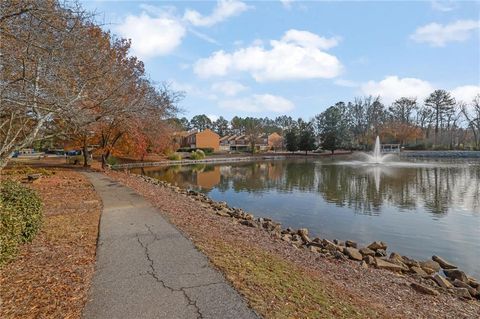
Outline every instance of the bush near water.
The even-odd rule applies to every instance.
[[[210,147],[201,148],[197,148],[183,147],[184,148],[180,148],[176,151],[181,152],[190,152],[199,150],[203,151],[206,155],[210,155],[214,153],[214,149]]]
[[[195,160],[203,159],[205,158],[205,154],[202,150],[198,149],[197,150],[192,152],[190,156],[190,159]]]
[[[168,154],[168,159],[171,160],[181,160],[182,158],[181,154],[177,153],[173,153],[169,155]]]
[[[34,191],[14,181],[7,180],[0,183],[0,267],[12,260],[18,252],[18,246],[23,243],[30,242],[34,237],[40,228],[42,220],[42,209],[41,200]]]

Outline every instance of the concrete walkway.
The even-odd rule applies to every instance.
[[[94,277],[88,300],[83,313],[83,318],[223,318],[258,318],[254,312],[248,308],[240,295],[230,286],[219,272],[210,266],[207,258],[194,247],[192,243],[162,217],[159,212],[142,197],[129,188],[123,186],[100,173],[85,173],[103,200],[103,212],[101,217],[96,266]]]

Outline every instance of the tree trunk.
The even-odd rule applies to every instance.
[[[107,162],[110,152],[105,152],[107,153],[102,153],[102,168],[106,168],[107,166]]]
[[[88,160],[89,154],[87,142],[86,137],[83,142],[83,156],[84,162],[83,166],[85,167],[89,167]]]
[[[89,156],[87,147],[84,147],[83,150],[83,156],[84,162],[83,166],[85,167],[89,167],[88,160],[88,158]]]

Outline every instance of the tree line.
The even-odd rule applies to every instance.
[[[165,85],[156,85],[147,76],[142,62],[129,54],[130,41],[116,36],[104,30],[94,21],[95,17],[75,2],[67,5],[58,1],[38,0],[5,0],[0,3],[0,75],[0,168],[4,167],[14,150],[27,147],[36,142],[50,139],[83,148],[85,157],[88,153],[88,145],[96,144],[102,158],[102,163],[106,163],[112,154],[127,153],[141,154],[157,149],[165,140],[166,133],[170,128],[167,119],[177,116],[177,103],[182,94],[172,91]]]
[[[221,136],[232,134],[256,134],[277,132],[283,136],[286,149],[293,152],[298,150],[308,152],[319,147],[333,152],[337,149],[362,150],[369,149],[378,135],[384,143],[397,143],[410,148],[427,149],[457,149],[462,148],[480,150],[480,93],[468,104],[456,101],[448,91],[442,90],[435,90],[424,101],[419,101],[415,98],[403,97],[396,100],[390,105],[386,105],[382,102],[380,97],[371,97],[356,98],[350,102],[338,102],[328,108],[323,112],[307,120],[301,118],[295,119],[285,115],[273,119],[248,117],[243,118],[236,116],[229,121],[224,118],[220,117],[214,121],[204,114],[194,116],[190,121],[186,118],[174,119],[175,125],[181,129],[188,130],[194,129],[203,130],[209,127]]]
[[[456,101],[447,90],[435,90],[425,101],[404,97],[387,106],[377,97],[358,98],[350,102],[339,102],[309,120],[297,119],[285,115],[274,118],[234,117],[229,121],[222,117],[212,121],[205,115],[197,115],[190,120],[178,117],[178,103],[183,97],[182,92],[174,92],[165,84],[156,84],[149,79],[142,62],[130,54],[130,41],[116,36],[102,29],[95,21],[94,15],[86,11],[77,3],[64,4],[54,0],[5,0],[0,3],[0,168],[6,165],[13,151],[46,141],[82,149],[86,160],[91,145],[95,145],[104,165],[113,154],[141,157],[151,152],[159,152],[170,146],[171,131],[210,128],[222,136],[229,134],[246,134],[253,145],[261,134],[277,132],[283,136],[286,148],[291,151],[301,150],[307,152],[319,147],[333,151],[338,148],[355,149],[368,149],[377,134],[384,141],[422,148],[443,148],[450,149],[466,147],[480,149],[480,96],[467,104]]]

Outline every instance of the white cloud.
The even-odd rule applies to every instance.
[[[443,47],[449,42],[462,42],[468,40],[473,33],[480,28],[480,21],[476,20],[460,20],[444,25],[437,23],[431,23],[418,28],[410,37],[415,41],[421,43],[427,43],[436,47]]]
[[[219,107],[231,110],[253,113],[262,112],[269,112],[282,113],[287,112],[291,110],[295,107],[293,102],[283,97],[269,94],[257,94],[252,96],[244,98],[225,100],[219,101]]]
[[[293,29],[289,29],[282,38],[281,41],[287,43],[293,44],[297,44],[306,48],[317,48],[321,50],[327,50],[333,47],[337,46],[340,40],[338,37],[329,38],[325,38],[311,32]]]
[[[401,97],[407,97],[416,98],[419,100],[423,99],[435,89],[429,82],[415,78],[400,78],[397,76],[387,76],[386,78],[378,82],[374,81],[370,81],[362,85],[361,88],[363,94],[375,96],[381,96],[383,102],[389,104]]]
[[[214,44],[220,46],[220,43],[216,40],[209,36],[203,33],[199,32],[198,31],[193,29],[194,28],[190,28],[187,30],[199,38],[209,43]]]
[[[187,9],[184,15],[184,19],[190,23],[195,26],[207,27],[212,26],[218,23],[223,21],[232,16],[236,16],[245,11],[249,8],[244,2],[237,0],[219,0],[216,6],[211,14],[207,16],[204,16],[197,11],[191,9]]]
[[[233,71],[248,72],[257,82],[284,80],[322,78],[334,78],[341,73],[343,66],[335,56],[321,51],[338,44],[338,38],[327,39],[306,31],[290,30],[285,33],[281,40],[271,40],[269,50],[260,44],[253,44],[248,47],[239,49],[229,54],[222,50],[214,52],[210,57],[198,60],[194,67],[194,71],[198,76],[206,78],[214,76],[224,76]]]
[[[212,90],[215,91],[222,93],[223,95],[230,96],[234,96],[241,92],[246,90],[248,88],[240,83],[233,81],[225,81],[223,82],[217,82],[212,84]]]
[[[431,3],[432,9],[443,12],[448,12],[454,10],[457,6],[457,5],[454,1],[450,0],[432,0]]]
[[[170,87],[172,90],[184,92],[187,96],[195,96],[206,99],[211,100],[216,100],[219,98],[214,94],[212,93],[207,90],[204,90],[196,86],[189,83],[183,82],[179,82],[173,79],[171,79],[166,83],[169,83]]]
[[[179,82],[173,79],[170,79],[168,82],[171,88],[172,89],[176,91],[183,91],[187,93],[194,93],[200,90],[197,89],[197,88],[190,84],[186,83]]]
[[[432,92],[437,89],[445,89],[450,92],[453,97],[459,102],[463,102],[470,104],[474,97],[478,94],[480,94],[480,85],[470,85],[458,86],[450,89],[437,87],[427,81],[415,78],[400,78],[397,76],[388,76],[378,82],[374,81],[370,81],[360,86],[360,88],[363,94],[375,96],[380,96],[385,103],[389,104],[402,97],[408,97],[417,98],[417,100],[421,102]]]
[[[132,40],[132,53],[142,59],[169,54],[179,46],[186,32],[185,27],[174,17],[167,14],[154,17],[143,11],[139,16],[132,15],[128,15],[124,21],[115,29],[121,36]]]
[[[451,94],[454,96],[458,103],[459,102],[464,102],[468,104],[471,104],[476,95],[480,94],[480,85],[464,85],[466,86],[461,86],[457,87],[452,90],[451,89]]]
[[[292,5],[292,3],[296,0],[280,0],[280,1],[282,4],[286,9],[290,9]]]
[[[171,6],[164,6],[160,7],[144,4],[140,5],[143,11],[138,15],[129,14],[114,30],[122,37],[132,40],[132,54],[144,59],[168,54],[175,50],[181,43],[186,34],[188,26],[188,31],[201,39],[213,44],[220,45],[217,41],[207,35],[192,29],[190,25],[197,26],[211,26],[223,21],[232,16],[238,15],[249,8],[245,3],[239,0],[219,0],[211,15],[207,16],[203,16],[195,10],[187,9],[184,14],[183,19],[175,14],[176,8]]]

